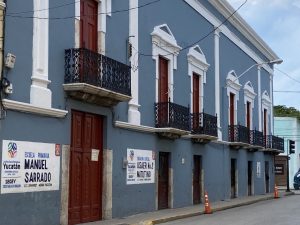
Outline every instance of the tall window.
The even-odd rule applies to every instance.
[[[251,103],[248,101],[247,100],[246,107],[246,127],[249,129],[251,129]]]
[[[230,92],[230,96],[229,111],[229,115],[230,113],[229,117],[230,121],[229,122],[230,125],[235,125],[235,94],[231,93]]]

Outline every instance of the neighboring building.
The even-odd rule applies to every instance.
[[[12,52],[17,59],[13,69],[5,69],[5,76],[13,86],[13,93],[3,95],[2,103],[7,113],[1,121],[1,174],[0,217],[3,224],[63,224],[73,224],[125,216],[167,208],[178,208],[200,203],[203,199],[204,190],[208,191],[211,202],[250,195],[260,195],[272,191],[274,186],[274,155],[283,150],[283,139],[273,136],[273,65],[265,63],[279,58],[237,13],[233,15],[234,10],[225,0],[139,1],[83,0],[73,2],[57,0],[30,1],[16,0],[8,1],[5,22],[5,55]],[[250,68],[242,77],[238,76]],[[229,17],[229,21],[221,25]]]
[[[278,172],[275,176],[277,185],[282,185],[286,186],[286,173],[287,175],[286,166],[286,161],[287,151],[289,151],[289,147],[288,140],[295,140],[295,154],[289,155],[290,159],[289,164],[289,184],[290,188],[293,188],[293,182],[294,176],[300,167],[300,149],[298,148],[299,144],[300,130],[300,123],[298,118],[292,117],[274,117],[274,133],[279,136],[284,138],[285,141],[284,146],[285,151],[277,156],[275,158],[275,162]]]

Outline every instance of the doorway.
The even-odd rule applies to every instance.
[[[253,177],[253,172],[252,167],[253,169],[253,165],[252,161],[248,161],[248,196],[251,196],[253,192],[252,188],[253,189],[252,181]]]
[[[237,186],[236,171],[236,159],[231,159],[231,198],[236,198],[237,196]]]
[[[69,199],[68,220],[70,225],[80,223],[96,221],[102,218],[102,167],[103,129],[103,118],[97,115],[76,111],[72,111],[71,145],[70,152]]]
[[[265,187],[266,193],[270,193],[270,183],[269,168],[269,162],[267,161],[265,161]]]
[[[169,207],[169,162],[169,153],[165,152],[159,152],[159,165],[158,184],[158,209],[165,209]]]
[[[194,155],[193,175],[193,204],[199,204],[201,203],[202,189],[202,157],[197,155]]]

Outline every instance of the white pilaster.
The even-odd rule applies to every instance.
[[[129,8],[135,8],[129,11],[129,37],[128,41],[131,43],[132,47],[132,56],[130,57],[131,69],[131,86],[132,98],[129,103],[128,114],[128,122],[132,124],[139,125],[140,125],[141,116],[139,110],[140,105],[138,103],[138,88],[139,90],[138,81],[139,76],[138,61],[138,8],[138,0],[130,0],[129,3]]]
[[[38,0],[34,0],[33,38],[33,48],[32,53],[33,61],[32,76],[31,78],[32,82],[30,92],[30,103],[36,106],[48,108],[51,108],[52,91],[48,89],[48,85],[50,82],[48,79],[48,74],[49,38],[49,20],[37,19],[36,17],[49,18],[49,10],[45,10],[39,11],[41,9],[45,9],[49,8],[49,0],[44,0],[42,1]]]
[[[222,140],[221,120],[220,109],[220,78],[219,54],[219,40],[220,36],[219,31],[217,28],[214,33],[214,50],[215,68],[215,113],[217,114],[217,118],[218,136],[218,140]]]
[[[271,124],[270,122],[271,128],[271,134],[274,134],[274,124],[273,109],[273,105],[274,107],[273,102],[273,74],[270,74],[270,99],[271,103],[270,112],[270,118],[271,116],[270,120]]]
[[[261,104],[262,104],[261,100],[262,102],[261,97],[261,68],[262,67],[258,66],[258,71],[257,69],[258,75],[258,117],[259,127],[259,131],[262,131],[262,111],[261,106],[262,108]]]

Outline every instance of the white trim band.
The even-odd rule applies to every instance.
[[[5,108],[6,109],[23,112],[28,113],[36,114],[44,116],[54,117],[59,118],[63,118],[67,115],[68,111],[51,108],[47,108],[35,106],[31,104],[15,101],[7,99],[3,99],[3,104]]]

